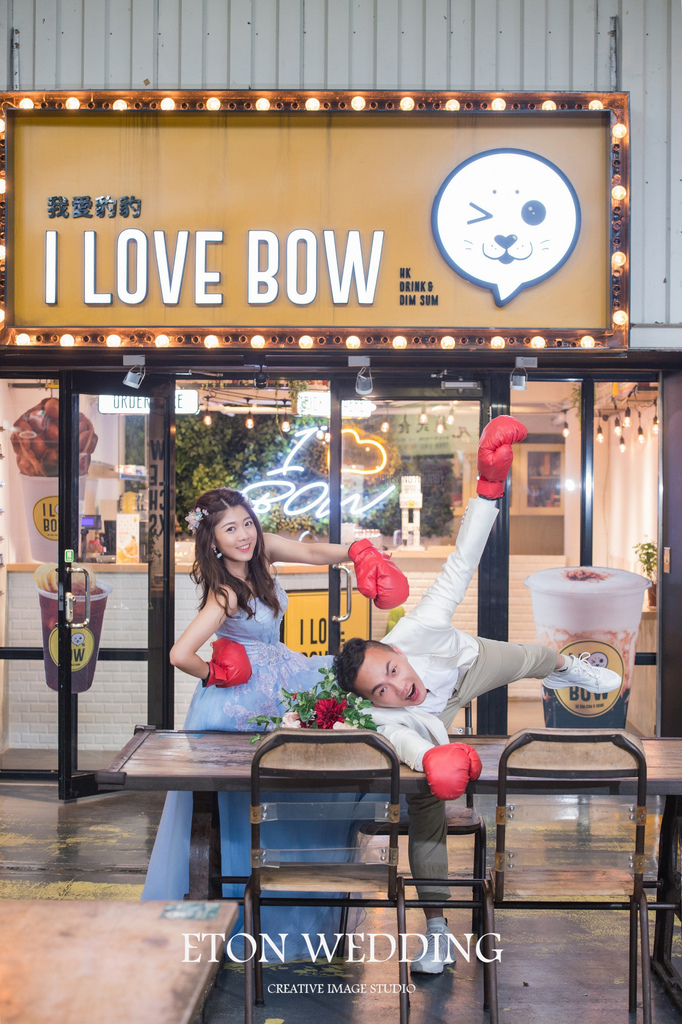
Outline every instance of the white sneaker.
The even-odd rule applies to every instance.
[[[445,920],[443,924],[435,924],[429,923],[426,934],[427,944],[426,950],[422,956],[412,961],[410,967],[412,973],[442,974],[445,965],[454,965],[456,961],[451,945],[448,940],[448,936],[453,937]]]
[[[591,693],[602,694],[617,690],[621,685],[621,677],[614,671],[605,668],[592,665],[587,660],[590,656],[589,652],[584,652],[579,658],[569,654],[570,665],[562,671],[556,670],[542,681],[545,687],[552,689],[558,689],[571,685],[576,685]]]

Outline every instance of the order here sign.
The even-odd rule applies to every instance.
[[[502,329],[538,324],[557,329],[610,327],[609,270],[608,116],[583,120],[521,114],[500,121],[462,112],[455,121],[439,112],[402,115],[270,112],[257,117],[239,112],[60,112],[8,110],[8,200],[12,272],[8,282],[7,323],[18,328],[108,325],[170,327],[241,325],[432,327],[495,325]]]

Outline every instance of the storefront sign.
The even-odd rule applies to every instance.
[[[150,410],[150,398],[134,394],[126,395],[113,395],[99,394],[98,399],[98,412],[104,414],[129,415],[148,415]],[[175,414],[196,414],[199,409],[199,392],[194,389],[175,389]]]
[[[315,117],[302,110],[263,113],[188,111],[153,116],[144,111],[8,111],[9,247],[13,261],[6,321],[18,330],[66,327],[139,327],[225,330],[224,325],[349,330],[353,327],[452,330],[454,325],[522,332],[537,324],[548,330],[612,330],[611,251],[612,198],[605,186],[611,170],[610,113],[568,118],[558,111],[493,118],[460,109],[455,117],[443,111],[351,114],[334,109]]]
[[[260,515],[268,514],[275,506],[280,505],[284,516],[297,516],[312,513],[320,521],[329,516],[329,484],[323,480],[304,482],[300,476],[304,471],[303,467],[293,463],[294,456],[317,434],[318,426],[312,426],[296,432],[293,436],[296,442],[282,465],[266,474],[267,478],[241,488],[242,493],[247,496],[255,512]],[[390,484],[379,493],[364,501],[362,491],[343,496],[340,504],[346,517],[358,517],[384,502],[396,488],[396,484]],[[386,464],[386,452],[382,445],[372,439],[363,439],[361,443],[365,446],[372,445],[378,449],[376,466],[370,470],[343,465],[342,473],[355,474],[360,477],[377,474]],[[341,432],[352,435],[357,444],[361,441],[355,429],[347,428]]]
[[[327,626],[328,620],[328,591],[289,591],[289,602],[284,618],[284,644],[291,650],[299,651],[307,656],[328,654]],[[370,601],[355,590],[352,595],[350,618],[341,624],[341,643],[352,637],[369,638],[370,624]]]

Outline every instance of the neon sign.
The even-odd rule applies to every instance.
[[[304,473],[304,467],[293,464],[294,457],[315,434],[318,428],[313,426],[296,432],[293,437],[297,440],[281,466],[265,474],[270,479],[257,481],[242,488],[242,493],[247,497],[258,515],[268,514],[276,504],[281,503],[283,515],[295,516],[313,512],[318,521],[329,516],[329,484],[323,481],[316,481],[297,487],[295,482],[288,476]],[[358,517],[381,503],[396,490],[396,484],[390,484],[387,488],[364,504],[360,495],[356,493],[342,499],[341,504],[347,515]],[[386,464],[386,454],[381,445],[373,441],[362,441],[363,444],[373,444],[382,449],[383,461],[380,468],[369,471],[350,470],[349,472],[375,473]],[[357,432],[348,428],[359,442]]]

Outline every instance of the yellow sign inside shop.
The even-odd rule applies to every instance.
[[[328,591],[290,591],[288,605],[284,618],[284,643],[289,648],[309,656],[328,653]],[[370,622],[370,601],[354,590],[352,597],[350,618],[341,624],[341,644],[353,637],[369,638]]]
[[[268,112],[256,117],[240,112],[60,112],[12,110],[8,112],[8,251],[13,256],[7,298],[7,323],[18,329],[97,327],[249,326],[427,328],[476,327],[608,330],[611,326],[608,178],[611,140],[608,119],[525,114],[499,119],[461,112],[455,121],[439,113],[371,114]]]

